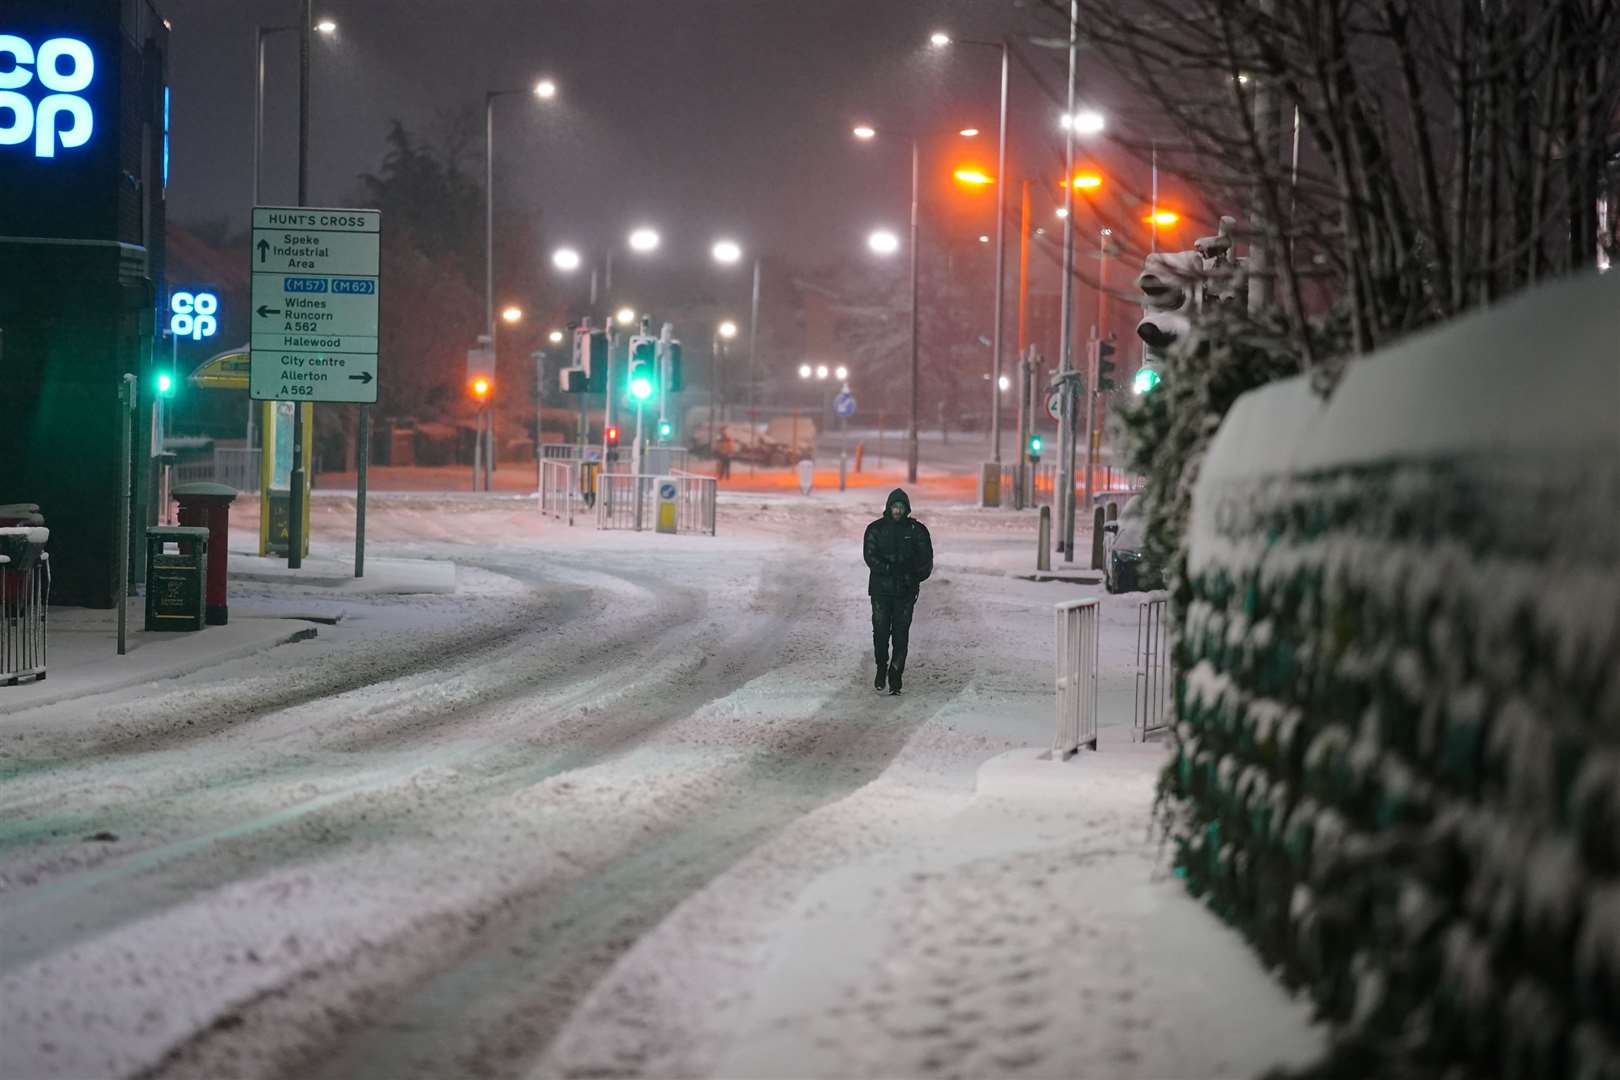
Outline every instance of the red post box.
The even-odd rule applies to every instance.
[[[184,526],[197,526],[209,529],[206,577],[205,622],[210,625],[225,625],[228,621],[227,590],[228,530],[229,506],[239,493],[231,486],[210,482],[193,482],[176,486],[172,493],[179,507],[179,523]]]

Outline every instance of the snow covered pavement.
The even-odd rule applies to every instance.
[[[1103,754],[1065,766],[1032,760],[1051,733],[1052,603],[1086,590],[1002,577],[999,553],[1033,541],[1033,520],[916,501],[946,568],[923,588],[904,697],[873,695],[859,530],[876,511],[852,497],[726,497],[717,538],[601,533],[538,521],[531,498],[421,494],[374,497],[367,527],[378,556],[455,560],[457,595],[344,595],[344,618],[311,640],[165,682],[15,713],[0,728],[0,1077],[913,1076],[1238,1076],[1311,1056],[1320,1039],[1235,938],[1160,874],[1148,820],[1158,750],[1127,741],[1135,599],[1106,601]],[[333,497],[316,500],[316,537],[339,553],[348,507]],[[247,598],[286,603],[293,586],[244,585]]]

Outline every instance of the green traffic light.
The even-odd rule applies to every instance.
[[[1029,442],[1029,453],[1036,455],[1040,455],[1042,448],[1042,438],[1038,435],[1031,435]]]
[[[637,376],[631,380],[630,387],[632,397],[639,401],[644,401],[651,397],[653,390],[652,381],[644,376]]]
[[[672,423],[667,420],[661,420],[658,425],[657,432],[660,439],[667,439],[672,435],[673,429]]]
[[[171,374],[167,372],[159,372],[156,378],[156,389],[158,394],[162,396],[168,396],[172,394],[174,388],[173,381]]]
[[[1133,381],[1133,390],[1135,394],[1140,395],[1148,393],[1160,384],[1161,377],[1158,371],[1150,367],[1142,367],[1135,375]]]

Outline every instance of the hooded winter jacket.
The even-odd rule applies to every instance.
[[[881,517],[866,527],[863,544],[865,561],[870,571],[868,595],[876,597],[916,597],[920,583],[932,575],[933,554],[929,532],[925,526],[911,517],[909,499],[905,491],[897,488],[889,494]],[[905,515],[896,522],[887,511],[897,501],[905,507]]]

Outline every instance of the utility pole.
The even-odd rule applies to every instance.
[[[1002,460],[1000,379],[1002,371],[1002,347],[1004,312],[1005,243],[1004,238],[1007,192],[1006,158],[1009,75],[1009,52],[1007,41],[1000,42],[1001,56],[1000,107],[998,146],[998,171],[995,181],[997,189],[997,204],[995,238],[995,273],[991,392],[992,399],[991,422],[992,462],[999,466]]]
[[[757,423],[755,409],[755,389],[757,378],[757,350],[761,281],[761,258],[756,254],[753,267],[751,309],[749,332],[749,379],[748,402],[752,449],[750,456],[750,476],[754,474],[757,457],[758,441]]]
[[[912,156],[910,222],[910,365],[907,482],[913,484],[917,483],[919,450],[918,440],[919,384],[919,290],[918,286],[919,184],[919,142],[914,136],[911,142]]]
[[[293,443],[290,482],[288,537],[288,568],[301,569],[304,534],[305,492],[304,427],[305,403],[299,402],[294,405]],[[310,77],[311,37],[313,22],[313,0],[303,0],[300,33],[300,56],[297,184],[297,199],[299,207],[308,206],[308,150],[310,119]]]
[[[1069,375],[1073,370],[1072,341],[1074,257],[1073,234],[1074,215],[1073,211],[1074,123],[1077,59],[1078,0],[1070,0],[1070,17],[1068,56],[1067,113],[1070,122],[1065,125],[1065,149],[1063,251],[1059,359],[1059,376]],[[1074,442],[1074,389],[1071,380],[1060,380],[1061,395],[1059,453],[1059,474],[1056,494],[1059,517],[1059,544],[1068,562],[1073,560]]]

